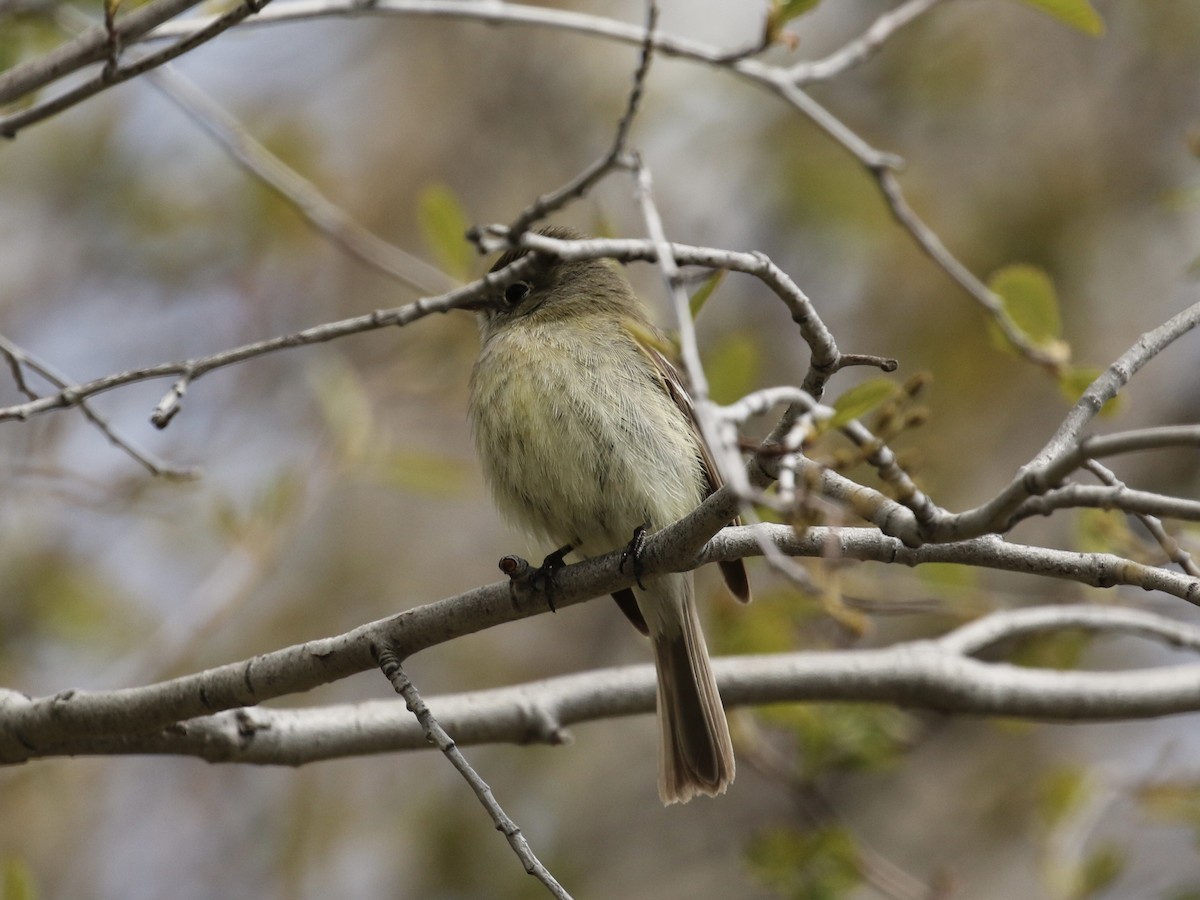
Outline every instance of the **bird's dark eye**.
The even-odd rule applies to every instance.
[[[515,306],[521,302],[531,291],[531,286],[526,282],[514,282],[506,287],[504,291],[504,297],[505,303],[511,307]]]

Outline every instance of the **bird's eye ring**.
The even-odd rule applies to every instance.
[[[504,291],[504,300],[507,305],[511,306],[515,306],[527,297],[531,290],[530,283],[519,281],[508,285]]]

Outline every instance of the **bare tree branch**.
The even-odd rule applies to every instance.
[[[92,405],[81,399],[77,406],[87,419],[115,446],[124,452],[154,475],[186,481],[199,476],[199,470],[192,467],[178,467],[137,446],[117,432],[105,418],[95,411]],[[40,376],[57,388],[63,389],[71,384],[71,380],[53,366],[35,357],[3,336],[0,336],[0,352],[8,362],[18,390],[32,402],[37,402],[39,397],[27,384],[22,371],[25,367]]]
[[[624,112],[616,127],[613,141],[609,151],[586,168],[565,185],[555,191],[539,197],[531,206],[521,212],[509,227],[510,235],[518,236],[533,224],[563,207],[570,202],[584,197],[598,182],[615,169],[628,166],[627,149],[628,136],[641,103],[653,55],[658,14],[658,7],[651,2],[647,8],[647,18],[639,65],[634,75],[633,83]]]
[[[468,762],[453,740],[436,719],[403,669],[397,656],[385,647],[379,655],[380,667],[395,689],[404,699],[408,710],[417,720],[427,741],[441,751],[468,783],[492,819],[495,826],[506,838],[527,872],[541,882],[553,896],[562,900],[571,900],[569,895],[534,853],[519,827],[498,803],[491,789]]]
[[[250,135],[237,120],[192,83],[168,65],[147,74],[148,81],[220,144],[237,162],[291,205],[320,232],[355,258],[426,296],[453,290],[457,285],[454,279],[427,263],[373,234]]]
[[[92,63],[102,62],[110,51],[110,36],[102,25],[96,25],[85,33],[34,59],[14,66],[0,75],[0,106],[15,102],[25,95]],[[127,46],[145,37],[156,27],[196,5],[200,0],[154,0],[119,17],[116,34],[122,44]],[[189,37],[215,21],[217,17],[208,17],[204,23],[189,19],[187,30]]]
[[[1176,340],[1200,324],[1200,301],[1179,313],[1162,325],[1143,334],[1130,349],[1108,367],[1082,394],[1058,430],[1026,468],[1033,476],[1043,469],[1042,477],[1053,478],[1057,473],[1054,465],[1069,454],[1081,438],[1083,430],[1100,411],[1106,403],[1117,395],[1139,370]]]
[[[712,660],[723,700],[728,707],[801,702],[874,702],[950,713],[1078,722],[1149,718],[1200,710],[1200,662],[1118,672],[1069,672],[1022,668],[974,660],[971,656],[1006,638],[1063,629],[1082,629],[1102,634],[1135,636],[1200,652],[1200,629],[1137,610],[1106,607],[1067,606],[1033,608],[992,614],[937,638],[878,649],[727,657]],[[371,701],[306,709],[234,709],[154,730],[100,733],[74,728],[8,762],[71,754],[166,754],[195,756],[214,762],[294,766],[322,760],[430,747],[425,729],[396,701]],[[653,666],[641,665],[579,673],[516,686],[430,698],[428,704],[454,745],[568,743],[568,727],[581,722],[652,713],[655,707]],[[0,724],[4,727],[36,702],[12,693],[0,693]]]
[[[81,735],[93,737],[151,733],[188,719],[257,704],[375,668],[378,653],[386,647],[401,659],[454,638],[548,611],[543,594],[521,585],[497,583],[403,612],[335,637],[316,640],[150,686],[95,693],[70,690],[34,701],[11,692],[0,714],[0,764],[20,762]],[[692,568],[698,564],[757,555],[765,539],[789,555],[866,560],[913,565],[931,562],[951,562],[1071,580],[1099,587],[1126,585],[1163,592],[1200,605],[1200,580],[1166,569],[1141,565],[1107,554],[1081,554],[1013,544],[994,537],[912,548],[869,528],[810,528],[799,534],[791,527],[765,524],[724,529],[697,553],[695,547],[730,519],[736,504],[727,488],[717,492],[691,515],[648,538],[643,557],[643,576]],[[1099,674],[1100,695],[1072,680],[1066,694],[1044,693],[1045,681],[1026,682],[1029,672],[1011,676],[1028,692],[1028,705],[1001,710],[990,687],[982,699],[953,698],[956,678],[975,678],[973,669],[954,668],[932,697],[948,709],[966,712],[1070,717],[1065,696],[1084,702],[1089,715],[1134,716],[1140,700],[1157,696],[1151,715],[1197,708],[1200,698],[1193,681],[1185,689],[1163,674],[1145,673],[1148,695],[1118,691],[1122,676]],[[630,586],[635,579],[622,571],[620,550],[560,569],[556,574],[554,604],[559,609]],[[833,694],[826,698],[914,702],[912,681],[892,688],[882,669],[874,669],[867,695]],[[1092,610],[1063,623],[1062,627],[1088,627],[1083,616],[1111,631],[1130,628],[1128,617],[1105,624],[1104,610]],[[767,682],[753,703],[802,698],[785,693],[773,696],[767,672],[747,665]],[[739,682],[735,677],[726,701],[739,704]],[[1119,696],[1116,706],[1103,706],[1102,698]]]
[[[130,64],[120,65],[119,52],[129,39],[140,35],[141,19],[134,25],[129,21],[163,2],[176,3],[176,0],[157,0],[151,4],[101,30],[101,57],[108,60],[100,73],[57,96],[0,119],[0,136],[12,139],[24,128],[53,116],[115,85],[133,78],[182,55],[211,39],[257,12],[271,0],[243,0],[240,4],[212,19],[203,27],[166,48],[143,55]],[[66,46],[79,45],[79,55],[58,69],[42,66],[33,81],[37,87],[39,78],[52,79],[96,60],[90,58],[93,31],[89,31]],[[0,75],[0,103],[4,103],[22,82],[19,78],[8,84]],[[197,0],[179,0],[185,10]],[[46,56],[58,58],[59,50]],[[33,61],[43,63],[46,57]],[[19,66],[15,75],[22,74]]]
[[[502,285],[527,275],[537,263],[529,256],[462,287],[403,306],[325,324],[189,360],[157,364],[66,387],[55,394],[0,409],[0,421],[23,420],[52,410],[70,408],[91,396],[137,382],[175,376],[179,379],[157,408],[152,419],[158,427],[165,427],[178,410],[180,400],[190,383],[215,370],[284,349],[315,344],[386,327],[407,325],[433,313],[443,313],[466,305]],[[813,352],[809,371],[823,373],[813,378],[822,381],[837,368],[838,349],[811,302],[798,287],[763,254],[734,252],[684,245],[671,245],[672,253],[681,263],[742,271],[759,278],[784,301]],[[560,241],[526,232],[519,244],[555,255],[605,256],[628,261],[656,259],[652,240],[618,240]],[[490,226],[484,234],[505,233],[502,226]]]
[[[765,523],[756,526],[726,529],[705,546],[699,557],[702,563],[755,555],[762,536],[749,533],[761,530],[779,550],[791,556],[885,562],[913,566],[929,563],[952,563],[1068,580],[1104,589],[1123,585],[1158,591],[1200,606],[1200,579],[1162,567],[1145,565],[1112,554],[1066,551],[1011,542],[993,534],[956,542],[907,546],[901,540],[871,528],[837,527],[809,527],[800,532],[788,526]]]
[[[1200,577],[1200,568],[1190,554],[1165,530],[1160,519],[1153,515],[1136,513],[1131,516],[1141,524],[1162,549],[1172,563],[1176,564],[1187,574],[1193,577]],[[1106,485],[1124,488],[1124,484],[1117,478],[1113,472],[1094,459],[1089,459],[1085,467]],[[1160,429],[1147,429],[1152,432]],[[1090,446],[1092,442],[1084,440]]]
[[[0,133],[12,137],[19,129],[63,109],[105,88],[117,75],[122,80],[168,60],[233,24],[227,19],[242,10],[258,13],[249,22],[264,23],[333,16],[355,16],[368,14],[462,18],[483,22],[552,28],[652,48],[655,52],[721,68],[774,93],[815,123],[860,162],[876,180],[894,216],[926,253],[984,308],[1015,349],[1030,360],[1057,373],[1065,361],[1059,355],[1031,342],[1004,311],[1002,301],[960,263],[908,204],[893,171],[903,165],[899,157],[875,149],[797,86],[814,77],[828,77],[869,56],[897,31],[936,5],[928,0],[908,3],[875,21],[862,36],[828,59],[812,63],[815,69],[776,65],[687,39],[596,16],[483,0],[374,0],[368,5],[356,0],[297,0],[260,11],[260,0],[248,0],[259,8],[240,7],[222,17],[199,18],[163,25],[150,34],[129,29],[124,18],[114,35],[124,44],[141,39],[183,38],[179,43],[134,66],[110,72],[59,98],[0,120]],[[103,57],[105,43],[96,48],[81,43],[73,53],[64,51],[56,69],[48,71],[32,62],[16,68],[7,83],[0,77],[0,104],[66,73]],[[602,160],[582,173],[575,187],[584,190],[612,165]],[[552,194],[535,204],[533,209],[553,207]],[[523,216],[516,221],[524,228],[534,220]]]
[[[910,24],[943,0],[906,0],[908,1],[880,15],[861,35],[822,59],[798,63],[788,68],[788,74],[797,85],[831,79],[868,60],[900,29]]]
[[[1105,404],[1115,396],[1142,367],[1176,340],[1200,324],[1200,301],[1176,315],[1162,325],[1145,333],[1089,386],[1064,419],[1056,433],[1028,464],[1021,468],[1012,482],[990,500],[974,509],[943,517],[925,530],[925,538],[955,540],[1003,529],[1022,505],[1030,498],[1054,489],[1087,458],[1087,452],[1083,430]],[[1123,452],[1131,443],[1126,440],[1091,439],[1102,449],[1117,448],[1112,452]],[[1180,442],[1181,433],[1175,432],[1169,437],[1159,433],[1160,446]],[[1162,508],[1151,504],[1131,511],[1162,514]]]

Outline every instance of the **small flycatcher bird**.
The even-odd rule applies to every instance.
[[[675,368],[644,336],[660,336],[623,273],[608,260],[560,261],[547,257],[533,275],[478,303],[482,348],[471,376],[469,414],[482,468],[501,512],[538,537],[570,548],[584,559],[629,545],[633,533],[654,532],[683,517],[719,486],[717,470],[695,424],[690,399]],[[713,796],[723,793],[734,778],[735,764],[727,723],[695,607],[692,573],[646,577],[643,588],[623,590],[613,595],[623,612],[651,641],[657,674],[657,701],[660,736],[658,788],[664,804],[684,802],[699,794]],[[724,578],[737,599],[749,601],[749,587],[742,562],[721,563]],[[569,228],[549,227],[539,233],[558,239],[580,239],[584,236]],[[511,251],[500,258],[491,271],[507,266],[526,251]]]

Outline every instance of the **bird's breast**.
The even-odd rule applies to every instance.
[[[485,343],[471,378],[470,416],[481,464],[501,511],[521,525],[556,543],[573,543],[584,556],[606,552],[628,542],[634,528],[644,525],[654,531],[689,512],[703,496],[700,462],[688,420],[661,387],[648,360],[623,333],[604,337],[586,332],[579,341],[562,334],[563,329],[531,328],[498,333]]]

